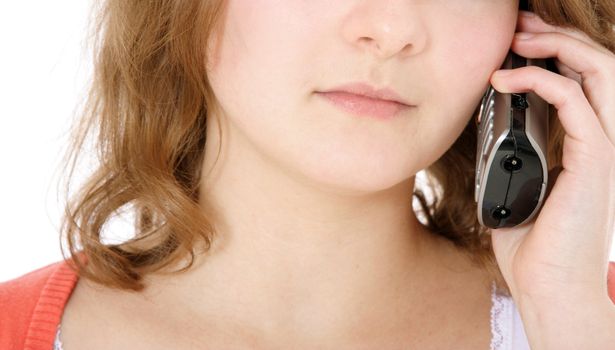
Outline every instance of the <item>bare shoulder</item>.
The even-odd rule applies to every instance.
[[[213,328],[214,324],[196,324],[188,319],[175,319],[169,316],[175,314],[163,309],[160,303],[150,293],[119,290],[99,285],[86,279],[80,278],[65,308],[61,323],[61,338],[64,350],[87,349],[91,350],[116,349],[150,350],[187,349],[214,349],[223,347],[225,343],[217,342],[213,335],[221,332]],[[207,339],[207,344],[202,343]]]

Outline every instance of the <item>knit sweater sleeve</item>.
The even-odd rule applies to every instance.
[[[11,280],[0,283],[0,349],[10,349],[49,350],[54,338],[56,328],[62,314],[63,309],[77,278],[70,268],[62,260],[42,267]]]

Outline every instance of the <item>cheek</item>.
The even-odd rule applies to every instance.
[[[225,25],[215,56],[214,63],[208,71],[208,77],[219,101],[228,116],[238,123],[247,124],[259,123],[262,130],[265,121],[279,118],[280,111],[285,110],[284,106],[292,102],[291,79],[297,75],[298,58],[301,54],[297,43],[305,42],[301,36],[308,32],[300,27],[300,22],[289,26],[286,13],[291,11],[282,5],[275,6],[280,1],[266,0],[231,0],[228,4]]]
[[[302,2],[288,1],[275,6],[281,1],[265,0],[239,0],[228,3],[225,28],[219,45],[215,63],[208,72],[210,83],[224,113],[224,118],[228,119],[233,130],[249,140],[252,147],[261,153],[266,153],[278,159],[293,159],[297,161],[309,154],[305,149],[308,142],[312,143],[320,136],[313,132],[313,121],[310,116],[309,106],[311,87],[306,81],[306,62],[314,53],[307,52],[308,42],[314,42],[314,34],[309,28],[315,21],[298,8]]]
[[[423,144],[433,144],[429,158],[436,159],[450,148],[474,116],[473,114],[481,99],[489,83],[489,78],[493,72],[499,68],[506,56],[512,36],[512,32],[501,24],[493,24],[489,27],[484,26],[474,31],[468,28],[453,30],[439,35],[440,44],[434,44],[434,51],[428,64],[430,90],[429,99],[425,104],[424,112],[421,116],[422,129],[418,136]]]
[[[434,67],[434,72],[438,72],[439,86],[443,87],[456,103],[457,108],[471,113],[478,103],[488,85],[491,74],[500,67],[509,51],[510,45],[514,31],[514,19],[512,24],[506,24],[506,19],[498,22],[492,21],[484,21],[483,25],[464,28],[453,26],[452,31],[448,32],[442,40],[448,43],[440,45],[442,51],[434,57],[442,57],[435,63],[440,68]]]

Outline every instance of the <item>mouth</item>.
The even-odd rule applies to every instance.
[[[381,100],[398,103],[402,105],[411,106],[412,104],[404,99],[400,94],[393,89],[388,87],[376,88],[369,84],[364,82],[356,82],[339,86],[323,92],[342,92],[370,98],[376,100]]]
[[[327,91],[325,92],[315,92],[320,96],[324,98],[334,106],[345,112],[358,116],[362,116],[373,117],[379,119],[390,119],[401,114],[409,109],[413,106],[393,100],[375,97],[344,91]]]

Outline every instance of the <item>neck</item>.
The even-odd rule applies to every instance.
[[[416,306],[423,303],[423,297],[436,287],[435,277],[440,271],[437,266],[443,255],[443,239],[437,238],[421,226],[412,209],[413,177],[394,187],[371,193],[351,193],[312,183],[306,179],[286,173],[253,153],[230,154],[217,162],[225,164],[202,181],[200,200],[216,227],[213,244],[207,252],[196,255],[195,264],[187,273],[174,276],[164,293],[168,298],[185,306],[197,318],[226,319],[237,325],[250,325],[263,334],[290,334],[317,339],[342,334],[356,334],[358,325],[375,324],[390,328],[393,319],[407,318],[409,312],[418,312]],[[237,147],[244,150],[250,147]]]

